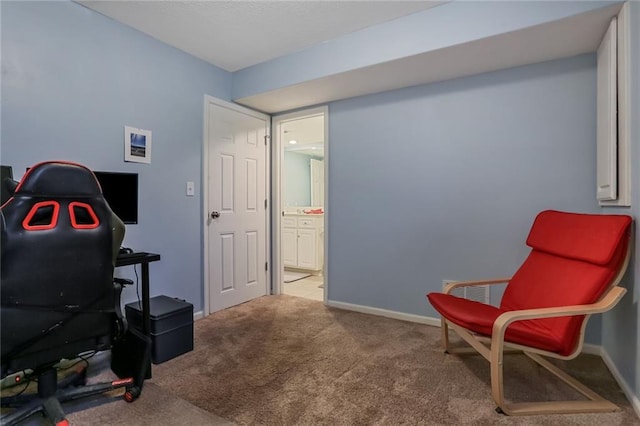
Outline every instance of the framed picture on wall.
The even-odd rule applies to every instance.
[[[124,142],[125,156],[124,160],[128,162],[134,162],[150,164],[151,160],[152,132],[149,130],[145,130],[127,126],[125,126],[125,133]]]

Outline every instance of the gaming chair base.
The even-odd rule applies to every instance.
[[[18,395],[1,399],[1,407],[16,407],[15,411],[7,415],[0,416],[0,423],[7,426],[15,425],[36,413],[41,412],[57,426],[68,425],[61,403],[67,401],[78,399],[120,388],[126,387],[125,398],[128,402],[135,400],[126,397],[130,392],[134,384],[133,378],[129,378],[85,386],[86,367],[73,373],[58,383],[56,369],[51,366],[36,373],[38,380],[38,393],[31,395]]]

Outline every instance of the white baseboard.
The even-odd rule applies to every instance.
[[[622,376],[617,368],[615,364],[605,349],[601,347],[600,354],[605,364],[608,368],[614,378],[620,386],[628,400],[630,401],[631,405],[640,419],[640,398],[636,395],[634,393],[626,381]]]
[[[194,317],[194,321],[196,321],[200,319],[204,318],[204,314],[203,311],[196,311],[198,312],[194,312],[193,317]]]
[[[583,344],[582,353],[587,354],[600,356],[607,367],[629,401],[632,407],[640,419],[640,400],[637,395],[634,394],[627,382],[622,376],[607,352],[601,345],[589,344]]]
[[[583,344],[582,350],[581,353],[592,355],[602,356],[602,346],[593,344]]]
[[[331,307],[368,314],[380,316],[438,327],[441,327],[441,320],[437,318],[404,313],[377,308],[329,300],[325,304]],[[630,402],[636,413],[640,418],[640,399],[633,392],[618,370],[606,351],[602,346],[593,344],[583,344],[582,353],[601,356],[605,364],[608,368]]]
[[[327,300],[326,305],[331,307],[368,314],[417,323],[440,327],[441,323],[440,318],[436,318],[405,313],[383,309],[335,301]]]

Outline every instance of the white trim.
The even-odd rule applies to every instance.
[[[631,56],[630,52],[631,40],[630,30],[631,28],[629,6],[629,1],[624,3],[618,16],[618,50],[617,54],[618,102],[618,172],[619,176],[618,189],[618,198],[620,206],[631,206],[631,187],[632,183],[631,176],[631,125],[632,121],[631,112]]]
[[[194,318],[194,322],[204,318],[204,312],[202,311],[196,311],[198,312],[194,312],[193,316]]]
[[[436,318],[411,314],[366,306],[353,304],[342,302],[327,300],[325,305],[336,308],[379,316],[427,325],[439,327],[441,326],[441,322],[440,318]]]
[[[593,344],[583,344],[582,348],[581,353],[585,354],[592,355],[602,356],[602,346]]]
[[[600,354],[605,364],[608,368],[614,378],[621,388],[625,395],[629,401],[632,407],[640,419],[640,400],[637,395],[635,395],[631,388],[623,377],[620,373],[615,364],[610,357],[607,351],[602,347],[600,347]]]
[[[329,204],[329,161],[330,156],[329,137],[329,113],[328,106],[324,106],[317,109],[322,110],[324,117],[324,200],[323,211],[325,212],[323,216],[324,227],[323,240],[323,269],[324,293],[323,301],[326,306],[328,301],[329,287],[329,277],[328,273],[329,255],[328,251],[329,243],[328,233],[329,227],[329,216],[328,212]]]
[[[272,266],[271,270],[272,282],[271,294],[278,295],[282,293],[283,273],[283,265],[281,245],[281,235],[282,231],[281,218],[282,192],[281,185],[282,164],[283,160],[282,145],[280,139],[280,119],[276,116],[272,116],[272,149],[271,162],[272,166],[271,173],[271,178],[273,190],[271,200],[272,233],[272,239],[271,243],[272,253]]]
[[[218,106],[249,115],[256,118],[264,120],[266,125],[266,135],[270,137],[271,131],[271,117],[265,114],[237,104],[219,99],[208,95],[204,95],[203,122],[203,141],[202,174],[201,179],[203,215],[202,220],[203,227],[202,231],[203,239],[203,255],[202,264],[203,272],[204,316],[210,315],[209,290],[209,272],[208,263],[209,255],[208,226],[209,211],[208,207],[209,203],[208,196],[209,155],[208,144],[208,130],[209,104],[214,104]],[[266,219],[265,222],[265,258],[268,263],[271,254],[270,233],[270,227],[271,219],[270,210],[268,207],[265,212]],[[266,190],[265,195],[266,199],[270,200],[269,176],[270,172],[270,167],[268,159],[268,155],[270,146],[268,137],[265,146],[266,157],[265,166],[265,186]],[[271,286],[271,274],[266,273],[265,294],[269,294]]]
[[[324,250],[323,256],[324,296],[324,303],[327,304],[327,297],[329,289],[328,274],[328,188],[329,147],[328,126],[329,115],[327,106],[323,106],[279,115],[272,116],[272,166],[272,177],[273,186],[271,211],[272,219],[273,239],[271,244],[273,265],[272,272],[273,294],[282,294],[282,287],[284,268],[281,254],[282,250],[281,230],[282,208],[282,166],[284,158],[283,144],[280,138],[280,127],[283,122],[314,116],[324,115],[324,158],[325,180],[324,203],[323,208],[325,212],[323,216],[324,226],[323,244]]]
[[[204,299],[203,304],[205,317],[210,314],[209,299],[209,274],[208,261],[209,257],[208,238],[208,227],[207,222],[209,213],[208,208],[208,159],[209,155],[208,142],[208,114],[209,96],[205,95],[203,101],[203,142],[202,165],[201,185],[202,193],[201,192],[203,214],[202,219],[203,251],[202,265],[203,271],[203,295]]]

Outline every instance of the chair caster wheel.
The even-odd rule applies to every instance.
[[[136,386],[127,390],[124,395],[124,399],[125,401],[130,403],[134,401],[140,396],[141,392],[141,391],[140,387]]]
[[[84,374],[83,376],[76,379],[71,385],[75,387],[79,387],[86,386],[87,382],[86,376]]]
[[[500,407],[496,407],[495,410],[498,414],[500,414],[505,415],[505,413]]]

